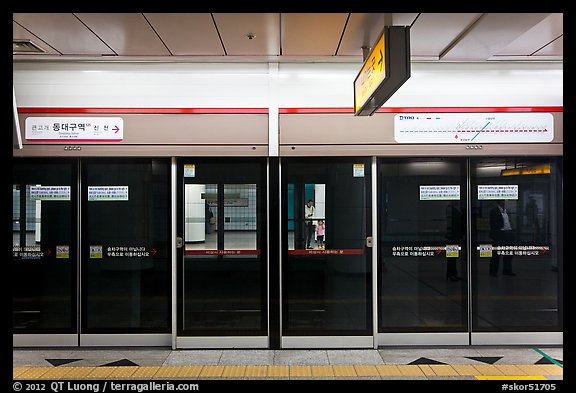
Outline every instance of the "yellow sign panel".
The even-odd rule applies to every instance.
[[[56,248],[56,258],[61,259],[68,259],[69,257],[69,246],[67,245],[57,245]]]
[[[90,251],[89,258],[94,259],[94,258],[99,259],[101,259],[103,256],[103,249],[102,245],[90,245],[89,248]]]
[[[446,257],[457,258],[459,257],[459,249],[460,249],[459,245],[446,245]]]
[[[365,61],[363,66],[354,82],[354,96],[355,112],[358,112],[378,87],[385,78],[386,77],[384,35],[383,33],[368,57]]]
[[[480,244],[478,248],[480,252],[479,255],[482,258],[487,258],[492,257],[493,253],[493,246],[490,244]]]

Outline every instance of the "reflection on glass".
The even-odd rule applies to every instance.
[[[257,250],[257,191],[256,184],[224,184],[224,250]]]
[[[13,216],[13,246],[19,246],[20,244],[19,234],[20,228],[20,185],[13,185]]]
[[[165,159],[143,159],[85,160],[83,179],[85,196],[88,187],[107,187],[112,186],[127,187],[129,198],[121,199],[85,201],[83,248],[84,252],[82,289],[84,298],[83,331],[95,333],[160,333],[169,331],[170,272],[169,221],[169,164]]]
[[[14,333],[71,333],[76,331],[75,304],[75,280],[76,264],[75,245],[72,241],[75,230],[73,216],[73,206],[69,193],[67,198],[49,198],[51,187],[70,187],[72,176],[71,165],[48,163],[44,160],[36,162],[31,159],[15,163],[13,167],[13,255],[12,260],[13,324]],[[30,190],[41,185],[47,185],[47,188],[34,195]],[[47,194],[40,197],[44,190]]]
[[[265,335],[267,323],[266,314],[266,286],[264,258],[259,248],[263,234],[260,220],[262,216],[261,179],[263,166],[253,163],[239,163],[233,164],[196,162],[194,177],[184,178],[185,222],[186,247],[183,261],[182,312],[179,324],[179,334],[209,336]],[[192,237],[193,230],[196,235]]]
[[[185,184],[185,212],[184,222],[185,244],[186,250],[217,250],[218,214],[217,204],[218,194],[216,184]]]
[[[384,332],[446,332],[467,330],[466,266],[466,173],[464,160],[431,159],[381,159],[379,166],[380,225],[379,280],[379,331]]]
[[[288,250],[303,249],[314,249],[325,248],[326,242],[325,226],[326,214],[326,184],[304,184],[304,187],[298,186],[299,193],[295,195],[295,185],[292,183],[287,185],[288,211]],[[323,239],[318,240],[317,225],[319,219],[322,219],[324,228],[321,228]],[[303,201],[302,206],[297,204]]]
[[[370,288],[370,259],[365,247],[367,218],[370,214],[369,198],[366,193],[369,188],[369,165],[366,165],[365,177],[354,176],[355,163],[328,159],[303,159],[283,164],[283,185],[286,198],[285,209],[283,213],[285,234],[282,290],[283,306],[283,335],[289,336],[322,335],[366,335],[371,333]]]
[[[479,331],[554,331],[561,330],[559,287],[562,246],[559,242],[559,232],[562,216],[559,212],[561,197],[561,159],[535,157],[523,158],[481,158],[472,160],[472,222],[474,251],[472,257],[474,272],[473,279],[475,283],[473,297],[473,329]]]

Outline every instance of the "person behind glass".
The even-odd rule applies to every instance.
[[[316,227],[316,237],[318,245],[320,249],[324,249],[325,247],[324,241],[325,231],[325,224],[324,220],[318,220]]]
[[[309,199],[305,206],[305,235],[306,249],[311,249],[311,242],[314,231],[313,221],[312,219],[315,213],[315,209],[313,205],[313,200]]]
[[[498,246],[511,245],[514,241],[514,236],[513,231],[506,207],[506,200],[498,200],[496,205],[490,212],[489,223],[490,221],[490,236],[493,240],[493,245]],[[489,272],[490,276],[498,276],[500,257],[495,249],[493,252],[490,262]],[[503,255],[503,275],[515,276],[516,274],[512,270],[512,255]]]

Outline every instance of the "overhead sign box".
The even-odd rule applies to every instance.
[[[387,101],[410,76],[410,28],[406,26],[387,26],[383,31],[364,63],[354,82],[354,108],[356,116],[370,116]]]

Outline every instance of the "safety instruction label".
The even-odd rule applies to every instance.
[[[67,245],[57,245],[56,248],[56,258],[59,259],[68,259],[69,257],[69,246]]]
[[[423,186],[419,186],[420,194],[420,200],[460,200],[460,185],[427,185]]]
[[[30,200],[51,201],[61,201],[70,200],[71,190],[71,186],[30,186]]]
[[[364,172],[365,166],[364,164],[353,164],[353,177],[364,177],[365,175],[365,170]]]
[[[129,186],[88,186],[88,201],[129,201]]]
[[[89,258],[94,259],[101,259],[103,255],[102,256],[103,252],[102,253],[103,248],[102,245],[90,245],[89,248]]]

